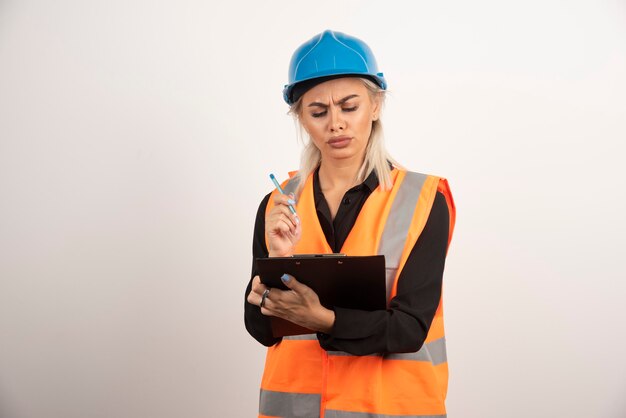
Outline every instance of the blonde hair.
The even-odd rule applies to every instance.
[[[378,178],[380,186],[385,190],[391,189],[392,185],[390,163],[395,167],[402,168],[390,155],[385,148],[383,130],[381,119],[379,111],[378,119],[372,122],[372,128],[366,149],[363,163],[358,171],[356,181],[361,184],[374,170]],[[305,146],[301,154],[300,166],[297,176],[296,194],[299,195],[307,178],[321,164],[321,152],[315,145],[299,120],[302,109],[302,95],[290,108],[288,113],[293,116],[301,138],[306,137]],[[359,77],[368,91],[371,100],[379,100],[381,112],[385,101],[385,91],[371,80]]]

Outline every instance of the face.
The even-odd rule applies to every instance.
[[[378,119],[379,113],[379,100],[372,100],[369,92],[361,80],[354,77],[345,77],[331,80],[320,84],[307,91],[302,98],[302,108],[300,116],[300,121],[314,143],[321,152],[323,161],[334,160],[345,160],[359,165],[363,160],[371,131],[373,121]]]

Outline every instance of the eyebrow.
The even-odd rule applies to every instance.
[[[341,99],[336,103],[340,105],[353,98],[358,97],[360,96],[356,94],[352,94],[345,97]],[[329,107],[328,105],[320,102],[314,102],[310,104],[309,103],[308,107],[321,107],[325,108]]]

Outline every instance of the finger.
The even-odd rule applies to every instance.
[[[268,221],[270,222],[273,220],[279,219],[284,216],[286,218],[292,223],[294,227],[301,222],[300,221],[297,215],[292,213],[287,207],[283,206],[277,206],[271,211],[268,217]]]
[[[261,298],[253,289],[248,295],[246,301],[247,299],[247,302],[253,305],[257,305],[258,306],[260,302],[260,298]]]
[[[259,306],[263,300],[263,295],[267,291],[267,295],[265,298],[267,302],[267,297],[272,289],[272,288],[265,285],[259,282],[253,290],[252,290],[248,296],[248,302],[254,305]]]
[[[317,299],[317,293],[307,285],[297,280],[292,276],[287,274],[281,277],[282,282],[296,294],[301,297],[308,299],[312,297]]]
[[[251,287],[253,291],[258,290],[261,286],[265,286],[262,283],[259,275],[255,275],[252,280],[252,282]]]
[[[302,226],[299,222],[295,229],[294,237],[296,241],[299,241],[302,233]]]
[[[260,280],[255,283],[253,280],[252,288],[252,292],[258,295],[260,295],[268,288],[264,284],[260,282]]]
[[[277,205],[281,205],[286,206],[291,205],[295,207],[297,203],[296,200],[295,196],[292,192],[288,195],[277,193],[274,196],[274,204]]]
[[[287,224],[294,233],[297,226],[299,221],[296,217],[289,212],[286,213],[281,213],[280,216],[280,220],[281,220]]]
[[[272,309],[267,307],[267,303],[262,309],[261,307],[261,313],[266,316],[276,316],[273,310]]]
[[[286,214],[280,213],[273,217],[267,225],[268,231],[273,231],[283,233],[289,232],[294,235],[296,234],[297,223],[295,223],[293,218]]]
[[[285,292],[274,288],[266,298],[262,308],[261,306],[261,314],[268,316],[281,316],[281,312],[283,312],[284,308],[281,301],[281,294]]]
[[[270,310],[274,310],[284,305],[285,301],[289,299],[290,294],[293,293],[291,290],[284,290],[277,288],[271,288],[271,291],[266,298],[266,302],[265,302],[264,306],[269,308]]]
[[[255,294],[255,289],[259,282],[260,282],[260,278],[257,274],[257,276],[254,276],[251,283],[251,287],[250,291],[246,297],[246,301],[251,304],[254,304],[254,301],[256,297]]]
[[[275,207],[279,207],[284,209],[288,209],[290,214],[292,214],[297,220],[297,214],[295,211],[297,203],[294,193],[290,193],[289,195],[281,195],[275,198]]]
[[[279,230],[282,233],[286,234],[288,233],[295,234],[296,230],[296,228],[288,218],[284,216],[281,216],[281,218],[277,220],[275,230]]]
[[[288,274],[283,274],[283,276],[281,276],[281,281],[290,289],[298,293],[302,292],[305,288],[309,288],[307,286],[299,282],[292,276]]]

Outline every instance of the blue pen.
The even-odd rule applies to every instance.
[[[270,178],[280,193],[284,195],[285,194],[280,185],[273,174],[269,174]],[[293,215],[297,215],[296,212],[295,208],[290,204],[288,206]]]

